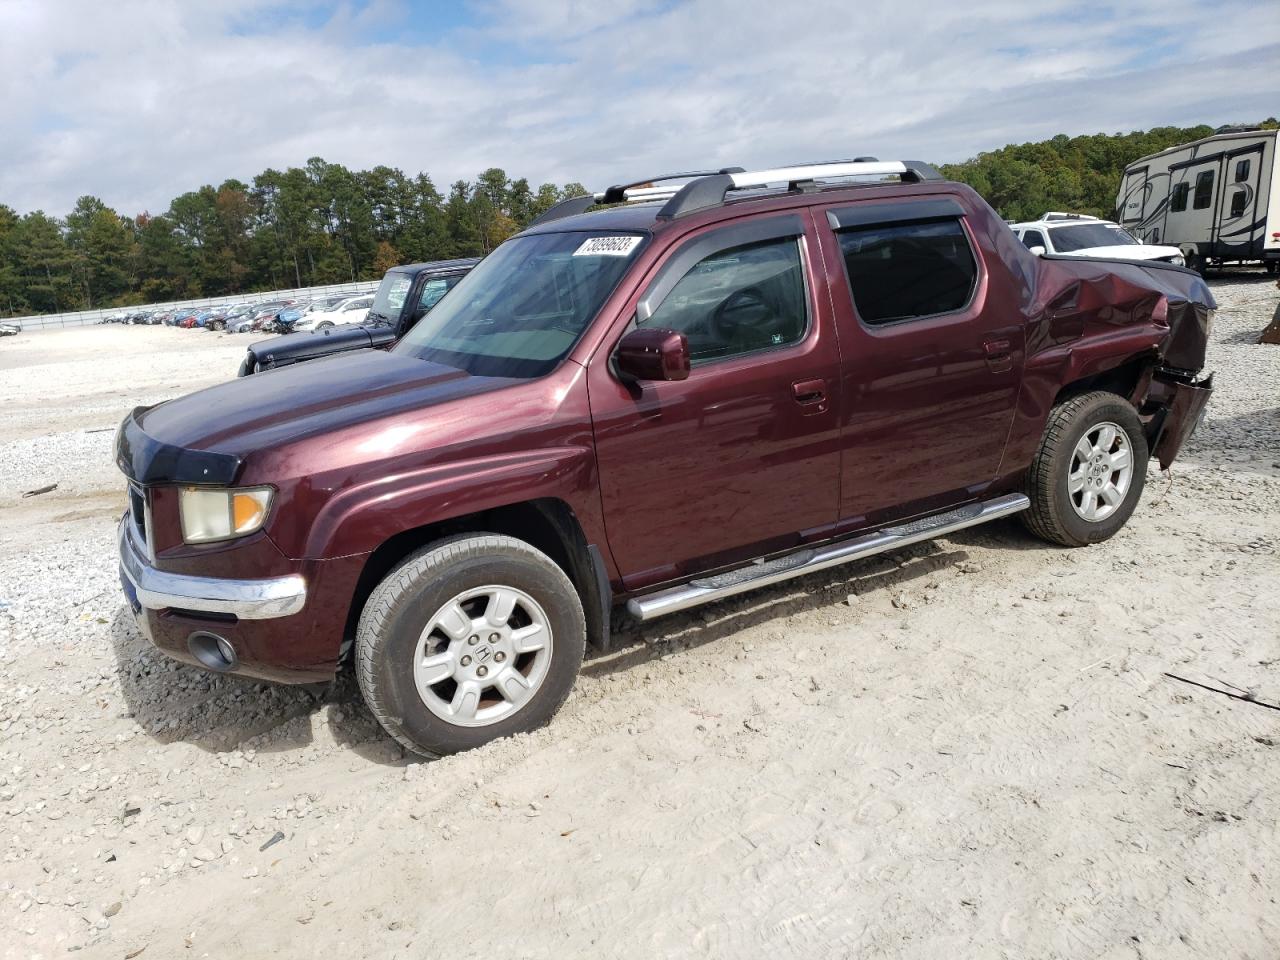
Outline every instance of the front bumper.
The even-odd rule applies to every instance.
[[[1168,470],[1203,418],[1206,407],[1213,390],[1213,377],[1210,375],[1203,380],[1165,381],[1165,389],[1171,392],[1150,453],[1159,461],[1162,469]],[[1161,382],[1161,377],[1157,375],[1156,381]]]
[[[133,526],[127,517],[122,520],[118,530],[118,544],[122,576],[130,582],[140,607],[157,611],[173,609],[200,613],[232,616],[240,620],[262,620],[289,616],[300,612],[305,605],[307,593],[304,577],[297,575],[266,579],[228,579],[175,574],[159,570],[149,565],[133,534]]]

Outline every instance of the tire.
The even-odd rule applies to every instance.
[[[561,568],[545,554],[521,540],[497,534],[473,534],[440,540],[400,563],[374,590],[361,613],[355,645],[355,673],[364,699],[381,726],[406,749],[429,759],[469,749],[499,738],[533,730],[549,722],[569,694],[581,666],[586,642],[585,618],[578,594]],[[496,591],[512,601],[512,606],[497,611]],[[541,649],[523,649],[540,642]]]
[[[1102,542],[1115,535],[1128,520],[1141,497],[1150,455],[1141,423],[1132,405],[1116,394],[1101,391],[1084,394],[1058,404],[1050,412],[1043,439],[1027,473],[1025,490],[1032,504],[1022,515],[1025,525],[1035,535],[1051,543],[1073,547]],[[1115,428],[1115,438],[1103,450],[1108,428]],[[1121,465],[1125,448],[1128,452],[1128,473]],[[1084,456],[1086,446],[1092,448],[1092,456]]]

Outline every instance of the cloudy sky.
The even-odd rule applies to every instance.
[[[440,187],[494,165],[535,182],[579,180],[590,187],[689,166],[762,165],[861,154],[948,162],[1012,142],[1069,134],[1255,120],[1280,112],[1280,0],[853,0],[807,3],[802,0],[474,0],[464,3],[352,0],[0,0],[0,204],[64,215],[80,194],[96,194],[123,213],[160,212],[182,191],[320,157],[358,168],[382,164],[429,173]]]

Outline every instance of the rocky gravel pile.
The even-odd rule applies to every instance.
[[[109,463],[110,433],[88,433],[177,382],[192,390],[233,372],[244,342],[160,328],[137,328],[128,374],[82,357],[119,328],[48,334],[48,357],[4,370],[20,423],[55,422],[53,432],[11,430],[0,444],[0,930],[0,957],[350,956],[611,955],[1273,957],[1280,954],[1277,860],[1280,718],[1280,661],[1280,348],[1255,344],[1280,295],[1256,274],[1214,280],[1221,305],[1209,358],[1218,386],[1205,421],[1170,477],[1153,472],[1138,516],[1112,543],[1079,551],[1048,550],[1004,523],[620,633],[621,651],[590,662],[564,713],[549,729],[431,764],[414,763],[373,724],[349,681],[320,692],[223,678],[168,661],[141,639],[120,597],[113,551],[121,483]],[[1166,675],[1231,684],[1257,704],[1200,689]],[[68,354],[75,390],[59,407],[57,350]],[[57,481],[58,491],[22,501],[21,489]]]

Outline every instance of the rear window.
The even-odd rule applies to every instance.
[[[876,325],[958,311],[969,303],[976,283],[977,267],[967,236],[958,218],[943,221],[880,225],[843,230],[838,235],[854,305],[864,323]]]

